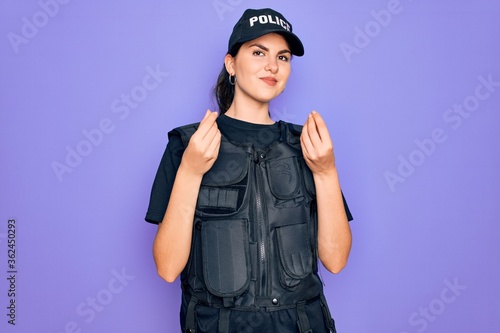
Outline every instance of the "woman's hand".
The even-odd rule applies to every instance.
[[[303,128],[301,136],[301,144],[305,161],[313,173],[316,191],[318,226],[318,255],[326,269],[333,273],[339,273],[346,264],[348,259],[352,241],[351,233],[343,202],[333,150],[333,145],[325,123],[322,118],[317,112],[313,111],[309,116]]]
[[[303,127],[300,139],[304,158],[307,164],[313,173],[314,174],[325,174],[331,171],[335,170],[335,159],[333,151],[333,144],[326,125],[319,113],[313,111],[309,115],[307,121]]]
[[[197,130],[192,136],[182,158],[181,163],[177,172],[166,212],[162,222],[159,226],[154,245],[154,256],[158,274],[168,282],[175,281],[186,265],[189,259],[195,210],[201,181],[203,176],[212,166],[217,158],[221,140],[221,134],[216,124],[217,114],[208,109]]]
[[[221,139],[221,134],[217,126],[216,120],[218,115],[217,112],[212,112],[208,109],[196,132],[192,136],[182,158],[181,167],[196,175],[203,175],[210,169],[217,159],[219,151]]]

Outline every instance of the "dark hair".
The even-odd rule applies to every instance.
[[[218,105],[219,110],[219,115],[224,114],[228,110],[232,103],[234,97],[235,87],[229,83],[229,75],[224,64],[223,67],[218,77],[217,82],[214,88],[214,93],[216,101]]]
[[[229,74],[226,69],[224,64],[219,74],[216,84],[213,90],[214,95],[219,109],[219,115],[224,114],[228,110],[232,103],[234,98],[235,88],[236,87],[229,82]],[[230,55],[234,57],[236,56],[241,46],[241,43],[231,50]]]

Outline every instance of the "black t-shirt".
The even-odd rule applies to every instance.
[[[166,210],[175,178],[176,173],[181,162],[182,156],[185,148],[183,144],[180,136],[174,135],[170,138],[160,163],[152,188],[149,205],[145,220],[148,222],[157,224],[162,221]],[[280,136],[280,130],[277,122],[270,125],[256,124],[250,123],[232,118],[225,115],[222,115],[217,118],[217,125],[222,134],[230,141],[236,143],[250,143],[259,148],[263,148],[268,146],[273,142],[279,140]],[[344,198],[344,205],[348,221],[352,220],[352,216]]]

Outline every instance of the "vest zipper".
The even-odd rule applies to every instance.
[[[259,252],[259,261],[260,281],[258,294],[261,296],[267,296],[269,293],[269,285],[268,281],[269,263],[267,259],[268,247],[268,224],[265,217],[265,203],[262,198],[263,184],[261,167],[262,169],[261,160],[265,158],[265,154],[262,152],[257,152],[256,165],[255,172],[256,182],[255,199],[257,224],[258,228]]]

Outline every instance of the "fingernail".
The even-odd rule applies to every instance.
[[[316,114],[317,112],[313,110],[312,113],[312,114]]]

